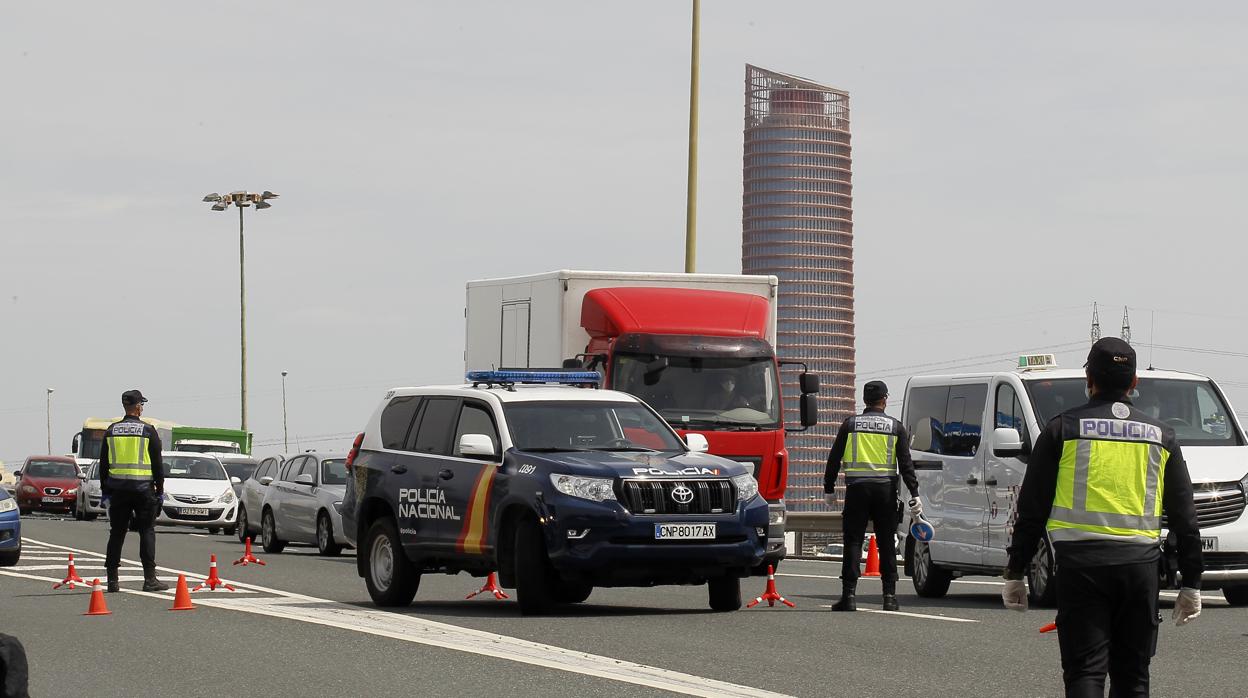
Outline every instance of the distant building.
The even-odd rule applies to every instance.
[[[803,360],[824,381],[819,401],[823,423],[788,439],[790,461],[787,500],[791,511],[824,509],[822,485],[824,467],[840,421],[856,410],[855,377],[851,155],[848,93],[804,79],[747,65],[745,91],[743,230],[743,274],[772,274],[780,278],[777,348],[780,357]],[[785,395],[797,395],[796,374],[785,371]],[[796,399],[786,402],[786,423],[798,424]]]

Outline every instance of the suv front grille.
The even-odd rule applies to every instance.
[[[1194,484],[1194,500],[1199,527],[1202,531],[1207,528],[1231,523],[1239,519],[1245,509],[1245,495],[1237,482],[1228,482],[1226,483],[1204,483]],[[1162,525],[1167,526],[1167,518],[1163,515]]]
[[[730,480],[624,480],[621,486],[621,502],[631,513],[650,515],[698,515],[728,513],[736,510],[736,492]],[[687,499],[687,503],[680,502]]]
[[[1203,557],[1204,571],[1227,571],[1248,569],[1248,553],[1236,552],[1204,552]]]

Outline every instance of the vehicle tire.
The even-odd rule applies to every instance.
[[[83,519],[86,521],[94,521],[98,518],[98,514],[89,512],[85,512],[83,515]]]
[[[1241,606],[1248,605],[1248,584],[1237,584],[1225,586],[1221,590],[1225,599],[1230,606]]]
[[[951,572],[936,565],[932,560],[928,544],[921,541],[916,541],[913,550],[913,572],[912,580],[915,591],[920,597],[929,598],[941,598],[946,595],[952,581],[952,576]]]
[[[404,553],[395,523],[391,518],[381,518],[371,525],[362,544],[361,553],[367,555],[365,580],[370,596],[375,604],[385,607],[406,606],[410,604],[419,588],[420,574]]]
[[[572,582],[561,580],[555,585],[552,596],[556,603],[565,604],[574,604],[584,602],[591,594],[594,588],[591,584],[579,582]]]
[[[276,554],[282,552],[286,546],[286,542],[279,539],[276,534],[275,525],[271,510],[265,509],[262,515],[261,536],[263,550],[267,553]]]
[[[254,543],[255,537],[250,533],[246,511],[245,507],[240,506],[237,518],[237,531],[238,537],[241,543],[245,543],[250,538]]]
[[[74,510],[73,515],[74,520],[79,521],[84,520],[84,515],[82,507],[82,498],[78,498],[76,501]]]
[[[1049,608],[1056,606],[1057,596],[1057,583],[1055,562],[1051,545],[1046,538],[1042,538],[1032,563],[1027,570],[1029,604],[1036,607]]]
[[[708,599],[710,608],[715,611],[720,612],[736,611],[742,607],[741,588],[741,579],[737,577],[725,576],[708,580]]]
[[[232,537],[236,535],[237,531],[237,526],[230,526],[225,528],[221,531],[228,537]]]
[[[0,566],[14,566],[19,562],[21,553],[21,548],[16,549],[18,550],[10,551],[0,552]]]
[[[520,521],[516,529],[514,551],[515,559],[514,564],[517,599],[522,615],[539,615],[549,611],[552,605],[557,602],[552,592],[560,582],[555,571],[550,563],[542,531],[536,519],[529,516]]]
[[[325,512],[321,512],[317,521],[317,543],[319,553],[323,556],[336,556],[341,554],[342,546],[334,542],[332,523],[329,517]]]
[[[19,506],[19,516],[29,516],[31,512],[31,508],[24,508]]]
[[[211,535],[217,535],[221,531],[221,527],[208,527],[208,533]]]

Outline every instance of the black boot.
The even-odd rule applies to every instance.
[[[155,569],[145,569],[144,578],[143,591],[152,592],[158,592],[167,591],[170,587],[166,584],[158,579]]]
[[[120,590],[118,574],[118,568],[109,568],[106,570],[107,582],[107,592],[112,593],[119,592]]]
[[[895,594],[883,594],[882,610],[886,611],[899,611],[899,606]]]
[[[855,598],[856,586],[844,586],[842,592],[841,599],[832,606],[832,610],[838,612],[852,612],[856,611],[856,602]]]

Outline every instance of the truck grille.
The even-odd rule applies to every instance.
[[[621,503],[633,514],[660,515],[697,515],[726,513],[735,511],[736,493],[730,480],[625,480],[621,487]]]
[[[1194,483],[1194,501],[1200,530],[1230,523],[1239,519],[1245,508],[1245,495],[1237,482],[1227,483]],[[1167,518],[1163,515],[1162,523],[1163,527],[1167,525]]]

